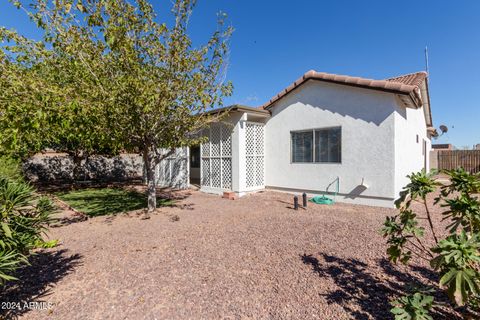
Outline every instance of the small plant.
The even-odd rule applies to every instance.
[[[437,246],[431,249],[437,256],[431,260],[432,267],[442,275],[439,283],[441,287],[445,287],[450,298],[458,305],[464,305],[471,296],[477,296],[479,291],[478,284],[479,280],[478,265],[480,262],[479,247],[480,249],[479,234],[474,234],[469,237],[463,229],[460,234],[452,234],[445,239],[440,241]]]
[[[18,267],[22,264],[27,264],[28,262],[25,256],[14,251],[5,248],[0,249],[0,285],[8,281],[15,280],[19,280],[12,275]]]
[[[390,260],[394,263],[400,262],[406,264],[413,258],[422,259],[428,261],[433,270],[439,274],[438,290],[444,290],[448,295],[453,306],[464,307],[465,313],[478,315],[480,295],[480,202],[476,194],[480,191],[480,175],[467,173],[463,168],[444,172],[449,176],[450,184],[441,186],[435,180],[432,173],[428,174],[423,171],[409,176],[410,182],[401,193],[400,198],[396,203],[400,211],[396,216],[386,218],[382,232],[388,243],[387,253]],[[433,308],[433,297],[424,292],[417,292],[396,300],[392,312],[396,319],[432,319],[428,314],[429,310]],[[433,204],[447,209],[442,213],[444,220],[450,221],[446,229],[449,235],[440,240],[437,234],[437,230],[426,198],[440,187],[440,194],[435,200]],[[414,211],[410,205],[414,202],[418,202],[423,206],[423,210]],[[427,228],[420,226],[419,219],[425,219],[428,223]],[[427,233],[431,234],[433,240],[429,241],[423,237]]]
[[[433,297],[424,293],[420,292],[415,292],[415,293],[408,295],[403,296],[398,299],[393,301],[391,305],[395,306],[391,309],[391,313],[395,316],[395,320],[434,320],[429,314],[430,309],[433,307],[434,299]]]
[[[35,247],[38,248],[42,248],[46,249],[49,248],[53,248],[57,246],[59,241],[55,239],[54,240],[46,241],[40,240],[35,243]]]
[[[43,241],[42,234],[46,231],[46,227],[50,221],[50,216],[54,209],[52,202],[47,197],[39,197],[31,186],[22,179],[15,179],[16,176],[12,170],[3,176],[0,174],[0,284],[16,279],[13,275],[15,271],[20,265],[28,263],[27,258],[31,250],[44,244],[49,245],[53,245],[53,243]]]

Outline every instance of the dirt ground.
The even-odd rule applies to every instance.
[[[385,258],[385,241],[379,233],[384,217],[394,213],[393,209],[337,204],[330,206],[309,204],[307,209],[293,210],[291,194],[267,192],[247,196],[234,201],[190,190],[175,206],[162,209],[148,220],[142,220],[135,214],[93,218],[79,222],[73,216],[49,232],[50,238],[61,240],[59,246],[39,253],[22,273],[23,285],[10,287],[2,296],[2,301],[17,302],[42,302],[10,311],[0,310],[7,317],[18,317],[22,319],[384,319],[391,318],[389,299],[401,293],[405,283],[422,281],[433,276],[420,264],[411,269],[391,266]]]

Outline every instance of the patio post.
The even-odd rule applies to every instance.
[[[246,155],[245,127],[245,123],[247,120],[247,113],[242,113],[239,119],[235,124],[232,135],[232,190],[239,196],[245,195],[246,185],[246,160],[245,153]]]

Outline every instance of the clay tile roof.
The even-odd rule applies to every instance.
[[[427,77],[427,73],[425,72],[417,72],[415,73],[414,73],[403,75],[396,77],[385,79],[386,81],[391,82],[400,83],[408,85],[418,86],[421,85],[422,81]]]
[[[414,105],[418,107],[422,105],[419,87],[427,76],[427,72],[419,72],[381,80],[377,80],[365,78],[342,75],[332,74],[310,70],[301,77],[262,106],[260,107],[265,109],[270,107],[274,103],[305,82],[311,79],[334,83],[360,87],[369,89],[385,91],[402,95],[410,96]]]

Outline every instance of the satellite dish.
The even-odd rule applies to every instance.
[[[448,131],[448,127],[444,125],[440,125],[439,128],[442,134],[447,133]]]

